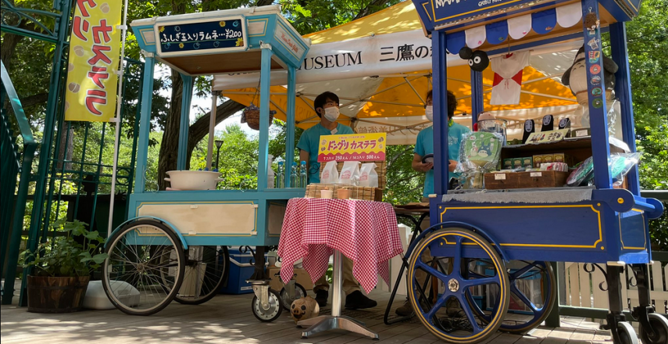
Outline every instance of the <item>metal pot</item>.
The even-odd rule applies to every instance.
[[[219,178],[220,174],[219,172],[205,171],[191,171],[185,170],[183,171],[168,171],[167,173],[169,177],[164,179],[165,181],[169,181],[172,189],[177,190],[215,190],[218,182],[224,179]]]

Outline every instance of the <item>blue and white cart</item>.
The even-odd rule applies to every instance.
[[[648,222],[661,216],[664,208],[658,200],[640,197],[637,167],[628,176],[628,189],[613,189],[608,161],[611,151],[617,150],[609,143],[605,92],[595,92],[594,88],[603,85],[601,32],[609,32],[613,59],[619,66],[615,91],[622,105],[623,139],[635,152],[633,115],[626,41],[625,23],[638,14],[639,0],[413,0],[421,19],[425,33],[432,38],[434,114],[434,120],[435,194],[430,197],[431,228],[423,232],[408,249],[409,298],[418,318],[435,335],[449,343],[478,343],[486,340],[498,330],[523,333],[540,324],[556,301],[555,277],[550,262],[563,261],[605,265],[610,306],[606,328],[610,329],[616,344],[638,343],[638,335],[648,344],[668,343],[668,320],[655,312],[650,302],[647,265],[652,262]],[[446,118],[447,53],[457,54],[464,45],[486,51],[489,56],[584,39],[587,75],[588,85],[591,138],[542,147],[546,153],[566,152],[593,155],[595,170],[595,188],[528,189],[511,192],[448,193],[448,123]],[[641,326],[637,335],[622,313],[624,305],[620,292],[620,274],[627,265],[637,276],[640,305],[631,312]],[[472,71],[472,97],[474,117],[484,110],[482,76]],[[567,28],[556,21],[564,6],[580,6],[582,14],[578,24]],[[524,38],[510,40],[508,27],[525,26]]]
[[[110,257],[105,261],[103,284],[109,298],[123,312],[135,315],[149,315],[160,311],[175,299],[180,303],[197,304],[207,301],[218,293],[225,279],[229,262],[226,246],[256,246],[255,273],[251,278],[254,292],[253,312],[261,321],[272,321],[280,315],[282,307],[278,293],[270,291],[264,261],[266,246],[278,245],[282,221],[287,200],[304,195],[305,189],[290,188],[289,181],[286,189],[268,188],[268,150],[270,117],[269,104],[270,74],[271,70],[287,70],[289,99],[293,100],[287,107],[288,133],[286,143],[286,161],[292,161],[294,144],[295,74],[311,46],[281,15],[279,6],[261,7],[188,14],[136,20],[131,25],[145,59],[136,173],[134,192],[129,197],[129,220],[114,230],[106,245]],[[177,170],[185,170],[186,165],[190,107],[193,90],[193,78],[204,75],[260,71],[260,110],[258,184],[257,190],[148,191],[144,189],[151,122],[151,105],[155,62],[166,64],[180,73],[184,83],[179,137]],[[217,97],[214,92],[209,135],[209,153],[206,166],[211,170]]]

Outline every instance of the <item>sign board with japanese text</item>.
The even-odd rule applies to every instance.
[[[187,55],[191,56],[196,55],[201,52],[201,55],[224,52],[242,51],[247,49],[247,43],[245,25],[245,20],[241,16],[203,22],[191,20],[172,23],[161,23],[159,22],[155,24],[155,33],[159,40],[157,47],[158,55],[162,57],[180,56]]]
[[[554,142],[562,141],[567,135],[569,131],[568,129],[560,129],[562,130],[557,130],[541,132],[536,132],[531,134],[527,139],[526,144],[538,144]]]
[[[297,73],[297,83],[320,82],[324,80],[336,80],[377,75],[396,74],[398,70],[404,73],[431,70],[431,40],[425,37],[422,30],[416,30],[391,34],[371,36],[349,41],[315,44],[311,46]],[[256,87],[259,73],[245,73],[222,74],[214,76],[214,87],[218,90],[222,90],[249,87]],[[287,85],[287,73],[279,71],[271,71],[271,85]],[[448,55],[448,66],[462,65],[468,63],[457,55]]]
[[[529,0],[431,0],[429,5],[427,5],[427,11],[431,13],[435,25],[465,17],[469,17],[495,10],[499,10],[510,7],[519,5],[531,1]]]
[[[121,31],[117,27],[121,22],[121,1],[110,1],[106,2],[90,0],[80,0],[75,2],[76,6],[72,24],[72,34],[70,40],[70,50],[68,67],[65,112],[65,121],[93,121],[106,122],[115,115],[120,47],[120,37]]]
[[[320,136],[318,162],[341,161],[384,161],[386,158],[386,148],[387,144],[386,133],[371,133],[367,134],[330,135]]]

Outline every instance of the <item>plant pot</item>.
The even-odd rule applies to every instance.
[[[78,311],[82,309],[84,298],[89,281],[89,277],[52,277],[28,276],[28,283],[27,287],[28,293],[28,311],[36,313],[66,313]]]

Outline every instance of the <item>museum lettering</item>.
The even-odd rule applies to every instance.
[[[326,55],[311,57],[307,57],[304,61],[302,67],[300,67],[300,70],[325,69],[330,68],[351,66],[352,65],[362,65],[361,51],[357,51],[356,53],[345,53],[330,55]]]

